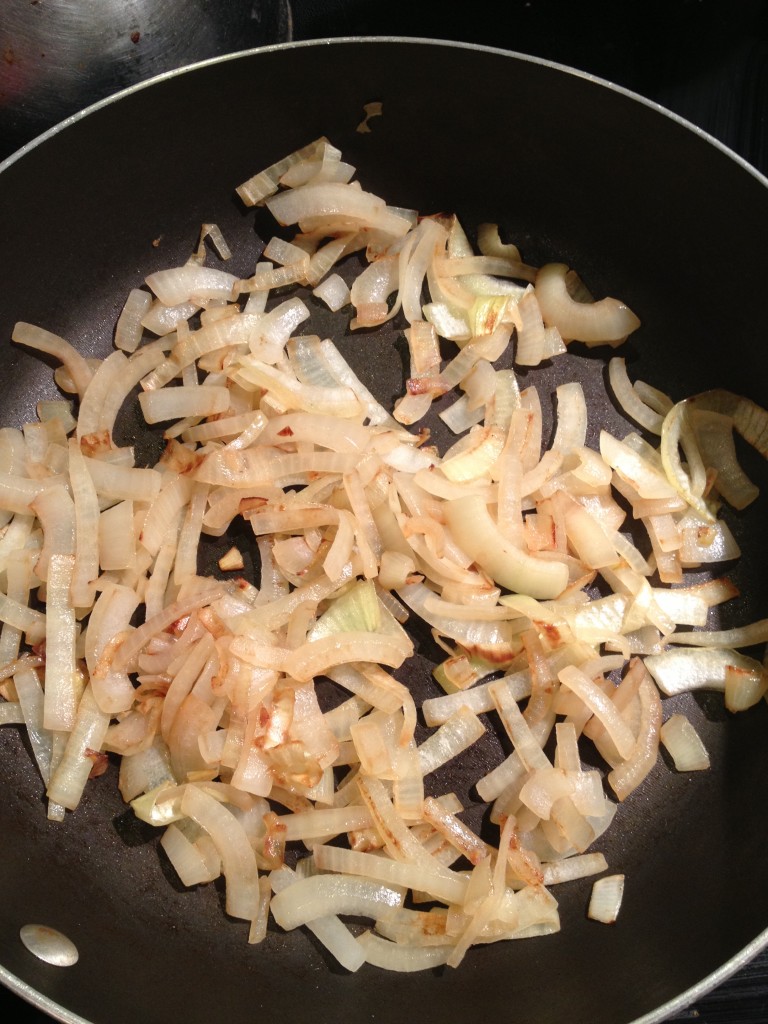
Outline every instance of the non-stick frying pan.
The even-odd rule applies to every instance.
[[[217,221],[236,249],[236,272],[246,274],[269,227],[233,197],[234,186],[281,155],[325,133],[358,168],[366,188],[426,213],[456,209],[468,226],[498,220],[532,264],[554,257],[577,267],[594,294],[619,294],[644,320],[626,352],[633,373],[679,397],[720,384],[760,401],[767,377],[762,276],[768,221],[766,182],[713,141],[637,97],[555,66],[488,49],[400,40],[351,40],[274,48],[220,60],[137,87],[45,137],[0,173],[0,330],[3,420],[15,425],[31,417],[38,397],[54,393],[49,370],[9,342],[13,322],[21,318],[65,335],[87,354],[105,354],[124,295],[153,270],[186,259],[201,221]],[[2,860],[0,955],[6,981],[60,1017],[112,1024],[164,1021],[249,1023],[260,1018],[326,1022],[342,1018],[390,1024],[412,1017],[430,1024],[496,1020],[536,1024],[622,1024],[657,1021],[733,968],[745,947],[755,952],[768,938],[767,707],[729,716],[717,695],[666,703],[689,712],[712,754],[712,771],[679,776],[663,761],[621,809],[603,848],[612,868],[627,873],[626,899],[617,925],[607,928],[585,919],[588,881],[559,888],[563,928],[558,936],[477,948],[459,969],[396,977],[367,967],[352,976],[335,967],[307,935],[271,932],[262,947],[248,947],[244,924],[225,919],[217,886],[182,891],[157,847],[153,831],[133,819],[116,792],[114,772],[91,784],[81,807],[59,826],[46,823],[40,782],[22,737],[11,727],[0,732]],[[734,576],[744,592],[722,622],[747,621],[767,614],[765,499],[730,520],[745,554]],[[387,400],[393,395],[403,367],[390,346],[349,336],[341,341],[367,381]],[[32,921],[60,929],[76,943],[81,957],[74,967],[55,968],[33,958],[19,941],[19,928]],[[601,361],[578,353],[535,378],[545,388],[574,373],[587,383],[594,423],[613,422],[618,414],[600,395]],[[385,105],[370,134],[356,133],[365,102]],[[412,673],[419,697],[433,687],[424,659]],[[766,475],[747,452],[746,463],[761,485]]]

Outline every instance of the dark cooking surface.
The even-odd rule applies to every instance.
[[[506,0],[505,4],[441,5],[440,17],[411,0],[392,0],[380,5],[367,0],[293,0],[295,38],[313,38],[325,35],[390,34],[459,39],[531,53],[580,68],[612,80],[662,103],[717,136],[766,174],[768,162],[768,4],[747,0],[727,6],[699,0],[585,3],[575,0],[567,6],[551,0]],[[673,1021],[698,1021],[702,1024],[765,1024],[768,1019],[768,954],[763,953],[756,961]],[[0,1007],[7,1017],[25,1024],[41,1024],[49,1018],[0,989]]]

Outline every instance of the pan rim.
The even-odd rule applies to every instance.
[[[629,89],[586,71],[547,59],[509,49],[446,39],[432,39],[394,35],[375,36],[346,36],[287,41],[223,54],[181,66],[136,83],[98,101],[67,117],[31,140],[0,163],[0,175],[41,145],[91,114],[137,92],[188,73],[228,62],[285,50],[371,44],[407,45],[475,51],[537,65],[579,78],[612,91],[669,119],[711,145],[733,161],[760,184],[768,189],[768,178],[742,156],[711,134],[663,105]],[[768,946],[768,926],[761,933],[717,969],[672,999],[627,1024],[660,1024],[728,980]],[[90,1020],[66,1008],[21,979],[0,963],[0,983],[31,1005],[64,1024],[93,1024]]]
[[[166,71],[125,88],[98,101],[67,117],[31,140],[0,162],[0,174],[38,146],[89,115],[134,93],[157,84],[200,69],[262,54],[296,49],[353,45],[407,44],[421,47],[450,48],[491,54],[541,66],[580,78],[630,99],[670,119],[710,144],[734,161],[761,184],[768,189],[768,178],[747,160],[713,135],[665,106],[632,90],[586,71],[561,63],[510,49],[447,39],[434,39],[393,35],[377,36],[347,36],[294,40],[231,52],[188,64]]]

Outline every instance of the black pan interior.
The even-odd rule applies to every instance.
[[[5,168],[0,176],[3,271],[0,277],[3,422],[19,423],[33,416],[37,398],[54,393],[49,370],[8,341],[16,319],[31,321],[70,338],[87,354],[106,354],[123,297],[152,270],[186,260],[201,221],[216,221],[237,249],[235,273],[249,273],[267,222],[241,207],[232,190],[251,173],[323,133],[359,168],[364,187],[425,213],[456,209],[467,226],[497,220],[532,264],[555,258],[576,266],[594,294],[617,293],[638,313],[644,324],[626,350],[631,372],[677,396],[724,385],[760,401],[766,378],[763,305],[758,275],[768,231],[768,193],[762,181],[705,138],[656,109],[581,76],[499,52],[410,41],[349,41],[282,48],[228,59],[142,87],[70,124]],[[623,808],[603,848],[613,870],[627,872],[626,900],[616,927],[599,926],[584,917],[590,883],[575,882],[559,890],[563,928],[559,936],[473,949],[460,970],[394,977],[368,967],[351,976],[335,967],[307,935],[272,933],[260,948],[246,945],[247,926],[225,919],[217,886],[183,892],[157,851],[152,830],[133,820],[116,793],[113,773],[92,784],[80,808],[58,827],[45,823],[40,783],[15,729],[0,732],[4,897],[0,904],[0,961],[10,972],[82,1018],[101,1023],[227,1020],[239,1024],[273,1012],[301,1021],[349,1018],[391,1024],[417,1014],[426,1024],[498,1017],[534,1024],[626,1024],[654,1011],[704,979],[752,941],[768,925],[768,825],[761,809],[768,797],[764,740],[768,708],[735,717],[724,713],[720,697],[682,700],[712,753],[713,771],[693,777],[674,774],[663,762]],[[729,613],[735,622],[762,617],[767,607],[763,502],[730,520],[746,554],[735,576],[744,593]],[[380,397],[388,400],[398,389],[402,365],[389,344],[356,335],[341,344]],[[37,963],[18,942],[18,928],[31,920],[58,927],[78,943],[80,963],[64,971]],[[617,412],[599,396],[602,365],[579,353],[535,376],[543,391],[575,374],[586,382],[596,426],[616,421]],[[421,697],[435,692],[426,649],[409,677]],[[384,104],[368,135],[354,131],[371,99]],[[768,483],[761,467],[748,460],[760,483]]]

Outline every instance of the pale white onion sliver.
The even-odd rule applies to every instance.
[[[77,420],[76,436],[78,441],[84,437],[93,434],[98,430],[106,397],[119,383],[125,372],[129,360],[122,351],[115,351],[102,361],[98,368],[93,374],[86,391],[80,402]]]
[[[120,409],[134,387],[149,373],[155,369],[163,362],[164,354],[161,348],[153,346],[144,346],[130,357],[117,378],[112,381],[109,391],[104,395],[96,428],[96,432],[107,431],[111,435]]]
[[[7,623],[24,633],[28,642],[32,644],[38,643],[45,638],[47,616],[39,611],[17,601],[0,592],[0,622]]]
[[[182,513],[180,509],[169,526],[154,560],[151,572],[144,587],[143,596],[145,608],[145,619],[151,619],[162,612],[164,606],[178,546],[180,523]]]
[[[368,265],[354,280],[349,293],[351,303],[359,314],[350,326],[369,326],[368,321],[361,323],[361,309],[380,308],[380,315],[374,318],[381,323],[388,318],[388,300],[390,295],[398,289],[399,275],[399,263],[396,256],[387,256]]]
[[[397,861],[375,855],[324,844],[315,848],[314,855],[318,867],[322,870],[357,875],[379,881],[391,886],[426,892],[435,898],[450,903],[462,904],[466,894],[467,880],[461,874],[445,869],[439,873],[425,864]]]
[[[367,930],[357,937],[358,944],[362,947],[366,962],[381,969],[403,972],[413,972],[430,969],[446,963],[450,955],[451,949],[445,946],[411,946],[390,941]]]
[[[31,590],[38,585],[33,573],[33,568],[37,554],[31,549],[22,549],[12,553],[7,562],[6,575],[6,595],[10,600],[18,603],[20,607],[28,607]],[[21,628],[4,621],[0,633],[0,666],[9,666],[18,660],[22,635]]]
[[[228,438],[234,438],[255,423],[266,427],[267,420],[263,413],[259,412],[248,411],[218,418],[209,422],[200,423],[186,428],[181,436],[185,442],[204,442]]]
[[[612,702],[597,685],[575,666],[571,666],[562,669],[558,674],[560,681],[577,695],[605,727],[623,759],[629,757],[635,745],[635,738]]]
[[[18,343],[50,355],[59,360],[66,369],[80,398],[82,399],[91,380],[93,372],[86,359],[66,340],[42,328],[23,322],[19,322],[15,325],[12,335],[12,340]]]
[[[531,367],[538,366],[544,358],[545,330],[541,312],[533,287],[529,285],[525,292],[519,300],[515,310],[518,320],[517,348],[515,354],[515,361],[518,365]]]
[[[588,909],[588,918],[608,925],[616,922],[623,898],[625,878],[624,874],[617,874],[604,877],[596,881],[593,886]]]
[[[191,784],[184,788],[181,804],[182,813],[190,817],[210,835],[222,861],[222,869],[226,879],[226,911],[233,916],[251,920],[256,912],[259,897],[258,882],[258,871],[254,852],[242,825],[228,809],[212,796]]]
[[[278,821],[285,829],[285,837],[288,841],[300,839],[317,839],[336,835],[353,830],[372,827],[373,821],[367,808],[359,806],[348,808],[323,808],[279,817]]]
[[[762,667],[759,662],[734,650],[699,647],[676,647],[645,658],[645,664],[660,690],[668,697],[699,689],[724,691],[727,673],[730,668],[742,669],[746,672],[761,671]]]
[[[328,677],[363,700],[369,705],[375,707],[388,714],[394,714],[408,699],[408,689],[390,676],[386,676],[386,686],[380,678],[371,679],[360,670],[365,667],[352,664],[340,664],[328,670]]]
[[[73,811],[78,805],[93,765],[88,753],[101,751],[109,724],[110,716],[99,709],[90,687],[86,687],[78,706],[61,760],[52,772],[47,790],[48,800]],[[48,671],[46,667],[46,689]]]
[[[677,631],[667,637],[667,643],[676,643],[713,648],[737,648],[754,646],[768,641],[768,619],[764,619],[742,626],[727,630],[713,630]]]
[[[482,498],[474,494],[447,503],[446,512],[448,524],[455,539],[461,548],[499,583],[511,590],[541,599],[557,598],[566,587],[568,580],[568,570],[564,563],[557,561],[544,561],[512,546],[501,533],[493,521]]]
[[[163,736],[167,740],[170,734],[175,716],[183,701],[190,692],[212,653],[214,646],[214,641],[210,634],[205,632],[199,640],[191,645],[191,650],[187,649],[181,666],[175,673],[166,693],[161,715],[160,730]]]
[[[705,770],[710,767],[710,757],[695,728],[686,716],[680,713],[675,713],[661,726],[660,735],[661,741],[673,759],[676,769],[681,772],[690,771]]]
[[[589,345],[616,344],[640,326],[640,321],[625,305],[612,298],[605,298],[597,302],[584,303],[573,300],[567,291],[566,282],[567,267],[563,264],[548,264],[539,270],[536,280],[536,290],[545,323],[556,326],[565,339],[582,341]]]
[[[528,770],[549,769],[551,765],[540,742],[523,716],[518,704],[514,685],[505,678],[490,684],[490,690],[503,724],[515,747],[516,752]]]
[[[635,748],[628,759],[618,765],[609,773],[608,780],[619,800],[624,800],[648,775],[656,763],[658,755],[659,737],[662,715],[661,702],[658,691],[645,667],[638,692],[640,702],[640,718]]]
[[[0,478],[0,508],[20,515],[29,516],[32,511],[32,504],[40,494],[49,489],[65,485],[65,479],[63,474],[35,480],[13,474]]]
[[[94,458],[86,458],[86,465],[100,497],[117,500],[151,501],[159,492],[163,476],[155,469],[143,468],[135,468],[107,462]]]
[[[619,441],[606,431],[600,431],[600,452],[603,458],[617,473],[637,490],[641,497],[668,499],[676,497],[677,493],[664,474],[630,447],[626,442]]]
[[[543,882],[545,886],[558,884],[600,873],[609,867],[604,854],[597,852],[573,856],[562,860],[549,863],[543,865]]]
[[[19,702],[5,701],[0,704],[0,725],[20,725],[25,724],[25,717]]]
[[[638,380],[633,383],[633,388],[643,402],[660,415],[662,418],[670,411],[674,404],[673,400],[663,392],[642,380]]]
[[[412,643],[406,634],[398,635],[385,635],[373,633],[366,633],[362,631],[339,633],[305,644],[288,654],[284,669],[288,675],[300,682],[305,682],[325,672],[339,663],[368,661],[398,669],[413,650]]]
[[[486,843],[452,812],[443,807],[439,800],[427,796],[423,801],[423,819],[428,822],[455,847],[457,853],[463,854],[473,866],[489,855],[489,849]],[[459,804],[459,810],[463,809]]]
[[[271,905],[273,917],[280,926],[288,930],[331,914],[340,914],[375,918],[382,915],[387,907],[399,907],[402,903],[402,892],[369,879],[335,875],[317,875],[301,879],[275,896]]]
[[[47,580],[50,560],[55,555],[75,555],[75,506],[68,489],[61,485],[41,492],[32,503],[31,507],[41,522],[43,533],[43,545],[35,567],[35,574],[42,580]]]
[[[352,389],[343,385],[335,388],[304,384],[290,374],[260,361],[253,360],[242,364],[232,375],[232,379],[237,383],[247,388],[259,388],[271,393],[285,410],[296,409],[328,415],[336,415],[348,417],[358,417],[363,410],[359,399]]]
[[[705,465],[716,473],[716,487],[718,491],[731,506],[740,510],[752,503],[759,496],[759,488],[750,480],[739,463],[735,447],[733,418],[718,413],[695,409],[693,420],[697,440]]]
[[[44,694],[37,671],[33,668],[24,668],[15,673],[13,678],[27,730],[27,734],[44,783],[47,787],[50,777],[52,750],[52,738],[50,732],[43,727]]]
[[[266,939],[268,926],[269,912],[272,891],[269,878],[265,874],[259,878],[259,899],[256,914],[252,920],[248,938],[249,944],[256,944]]]
[[[519,790],[528,771],[515,750],[502,761],[477,781],[476,790],[481,799],[490,803],[499,799],[505,800],[509,798],[519,803]]]
[[[104,570],[116,570],[127,569],[134,564],[136,556],[136,540],[134,528],[134,507],[132,501],[121,501],[100,513],[98,524],[98,555],[100,567]]]
[[[376,778],[359,774],[355,782],[361,797],[369,809],[374,820],[375,826],[391,856],[398,861],[409,861],[428,869],[447,879],[453,878],[454,874],[428,853],[397,812],[382,781]]]
[[[308,184],[292,190],[288,190],[266,200],[266,205],[279,223],[286,225],[298,223],[302,226],[307,225],[313,218],[334,217],[339,215],[359,223],[360,227],[369,227],[385,231],[396,238],[404,236],[410,228],[410,221],[395,214],[388,214],[384,200],[353,186],[341,183],[328,182],[316,184]]]
[[[147,313],[152,303],[152,296],[148,291],[138,288],[133,288],[129,293],[116,325],[115,334],[115,344],[117,348],[125,352],[131,353],[135,351],[140,343],[142,335],[142,319]]]
[[[171,306],[166,306],[158,300],[154,300],[142,318],[141,325],[154,334],[162,338],[168,338],[175,339],[175,333],[179,327],[191,318],[200,308],[200,303],[186,302]]]
[[[157,555],[169,529],[177,518],[182,515],[195,485],[194,481],[188,476],[176,475],[167,481],[149,509],[139,538],[142,546],[153,556]]]
[[[181,526],[173,567],[173,575],[174,583],[178,585],[188,578],[197,574],[198,554],[204,514],[206,509],[209,488],[206,484],[195,483],[192,489]]]
[[[357,397],[371,424],[375,426],[388,423],[394,425],[395,422],[391,416],[362,383],[346,361],[332,341],[326,339],[321,344],[321,350],[332,372],[342,385],[349,387]]]
[[[617,400],[626,414],[637,423],[654,434],[661,435],[663,416],[644,402],[636,390],[637,384],[634,388],[629,379],[626,368],[626,360],[621,357],[614,357],[609,360],[608,367],[609,382]]]
[[[463,706],[474,712],[476,715],[493,710],[495,705],[490,690],[491,683],[481,683],[466,690],[425,700],[422,705],[422,712],[428,726],[442,725]],[[515,700],[521,701],[529,696],[531,691],[530,671],[524,670],[511,676],[505,677],[507,686],[514,687]]]
[[[557,452],[568,453],[583,447],[586,441],[587,421],[588,420],[586,402],[582,385],[578,382],[570,382],[557,387],[556,391],[557,399],[557,427],[550,449]]]
[[[190,841],[176,823],[171,823],[166,829],[160,840],[160,844],[179,877],[182,884],[189,887],[213,881],[219,875],[213,873],[207,860],[194,843]]]
[[[75,606],[82,609],[92,607],[95,596],[95,582],[99,573],[99,533],[100,517],[98,497],[95,486],[86,466],[79,442],[73,438],[69,442],[69,471],[74,504],[75,526],[75,562],[72,583],[72,600]]]
[[[348,970],[354,972],[365,962],[364,954],[348,929],[334,912],[306,922],[308,928],[339,962],[343,966]],[[271,873],[269,879],[272,889],[277,895],[284,892],[304,879],[285,865]]]
[[[350,302],[350,291],[345,281],[337,274],[331,274],[313,289],[313,294],[325,303],[331,311],[335,312],[339,310]]]
[[[114,583],[110,583],[104,586],[91,611],[86,632],[84,653],[89,673],[93,680],[98,665],[108,646],[119,636],[129,629],[130,621],[140,602],[139,597],[132,588]]]
[[[463,703],[439,728],[419,746],[418,753],[422,774],[427,775],[460,754],[484,735],[486,729],[475,712]]]
[[[213,298],[230,299],[237,278],[233,275],[213,268],[202,267],[189,263],[182,266],[158,271],[146,277],[146,284],[165,306],[175,306],[192,301],[201,301]]]
[[[163,388],[142,392],[139,397],[142,413],[147,422],[153,424],[184,417],[213,416],[228,412],[230,401],[228,388],[213,386],[189,386],[183,385],[175,388]]]
[[[44,723],[45,729],[62,731],[73,729],[77,715],[78,699],[76,680],[76,626],[75,613],[70,601],[70,591],[74,570],[75,560],[73,555],[53,554],[49,563],[45,624],[46,653]],[[56,797],[53,802],[68,804]]]

